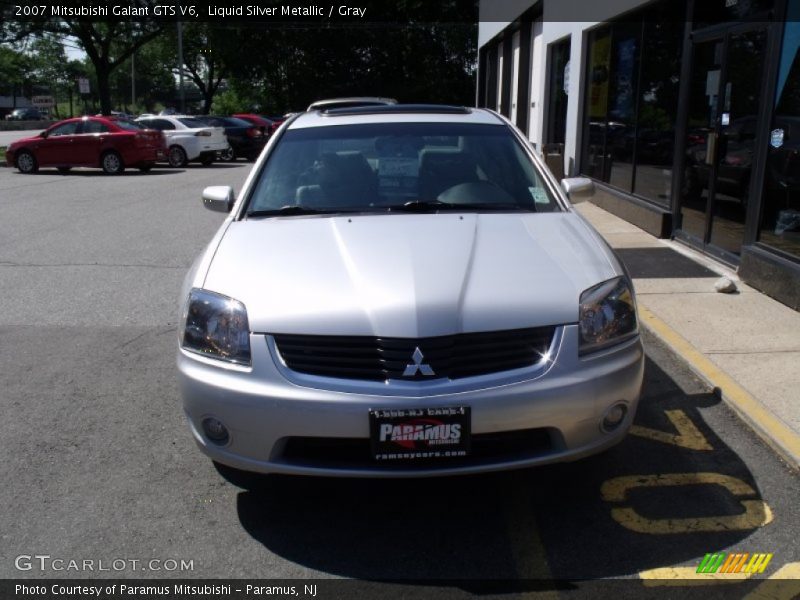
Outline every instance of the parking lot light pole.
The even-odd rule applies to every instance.
[[[178,43],[178,61],[179,77],[180,111],[181,115],[185,113],[184,75],[183,66],[184,65],[183,52],[182,25],[182,21],[177,21]]]

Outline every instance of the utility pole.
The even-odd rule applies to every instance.
[[[185,115],[185,104],[184,81],[184,72],[183,67],[184,63],[183,52],[183,44],[182,21],[177,21],[178,43],[178,63],[179,75],[180,113]]]
[[[135,74],[135,51],[131,56],[131,84],[132,88],[131,97],[131,111],[136,110],[134,109],[136,102]]]

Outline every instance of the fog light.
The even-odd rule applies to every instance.
[[[604,431],[609,432],[617,428],[624,420],[627,413],[627,406],[623,403],[620,402],[612,406],[607,410],[601,423],[601,427]]]
[[[229,439],[229,432],[223,423],[217,419],[212,417],[208,417],[202,420],[202,426],[205,436],[212,442],[219,445],[225,445]]]

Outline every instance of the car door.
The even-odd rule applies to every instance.
[[[41,166],[54,165],[64,165],[75,164],[72,159],[72,147],[80,122],[76,120],[63,123],[54,127],[47,132],[47,135],[38,146],[36,158]]]
[[[100,162],[100,154],[106,138],[110,133],[108,126],[100,120],[94,119],[87,119],[81,123],[81,126],[74,138],[73,145],[74,163],[92,166],[97,166]]]

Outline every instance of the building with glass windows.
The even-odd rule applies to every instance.
[[[800,309],[800,0],[598,0],[592,4],[583,0],[481,0],[480,9],[477,104],[497,110],[517,124],[558,175],[585,175],[596,181],[593,202],[659,237],[673,237],[737,269],[744,281],[796,309]]]

